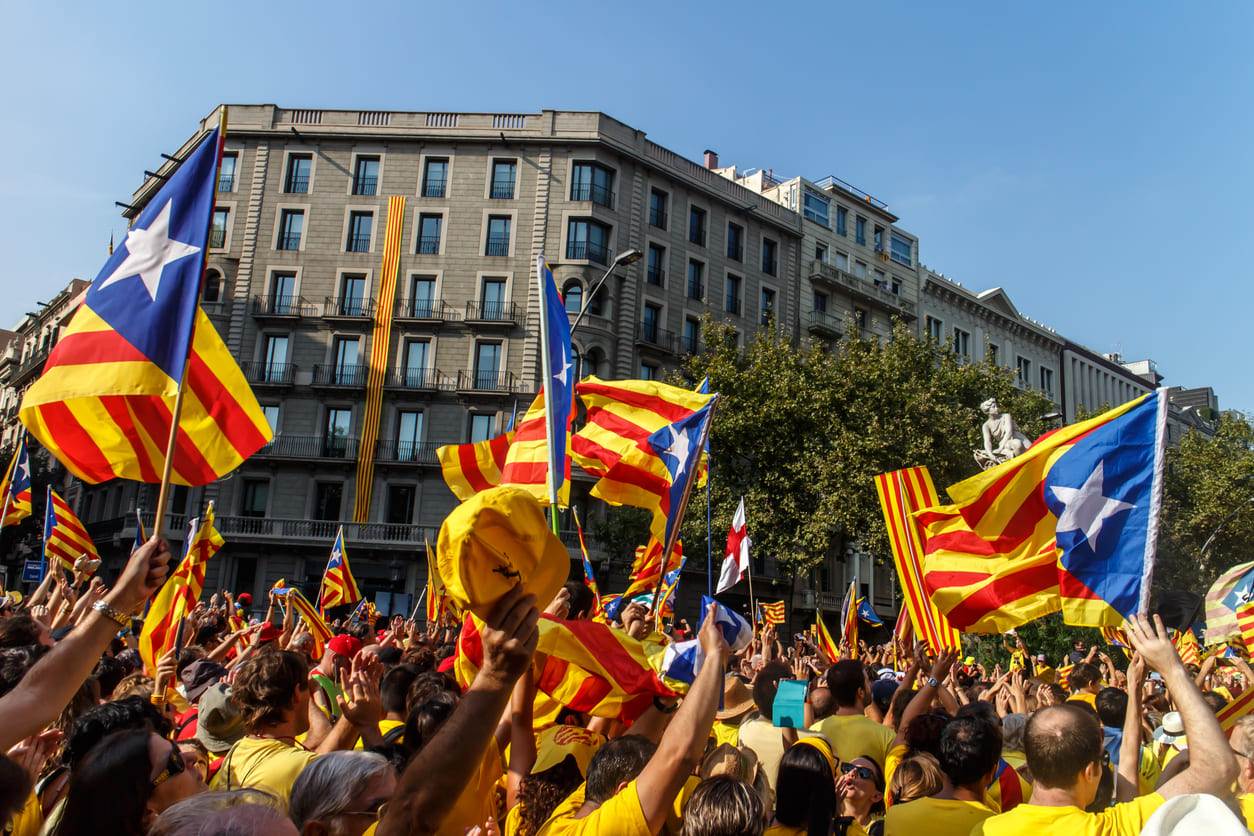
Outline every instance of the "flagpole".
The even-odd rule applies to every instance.
[[[164,531],[167,514],[166,506],[172,475],[172,469],[185,393],[189,367],[198,316],[194,315],[192,327],[189,331],[187,352],[171,415],[171,427],[167,444],[162,479],[159,490],[158,507],[154,523],[154,534],[160,537]],[[220,175],[222,153],[227,125],[227,107],[222,105],[219,114],[217,161],[215,167],[213,195],[210,214],[211,220],[216,206],[217,179]],[[198,309],[208,260],[206,256],[202,261],[202,271],[196,297],[196,304]],[[206,226],[201,252],[207,254],[212,224]]]
[[[326,575],[329,570],[332,557],[328,557],[328,562],[324,568],[324,572],[320,581],[317,600],[317,608],[320,615],[324,615],[324,611],[322,605],[322,594],[325,583]],[[339,541],[339,535],[342,534],[342,525],[338,531],[336,541],[333,541],[332,556],[334,553],[335,543]]]
[[[712,582],[712,521],[711,500],[712,458],[707,452],[706,458],[707,464],[707,577],[707,595],[712,598],[714,594]]]
[[[547,265],[542,254],[538,254],[536,262],[537,270],[537,286],[540,303],[541,347],[543,376],[546,382],[543,386],[545,415],[546,439],[546,479],[550,501],[551,528],[554,535],[559,535],[558,512],[558,477],[554,472],[554,465],[556,458],[556,432],[553,396],[551,355],[549,337],[548,307],[544,282],[544,275]]]
[[[422,603],[427,592],[427,588],[425,585],[423,589],[420,593],[420,595],[412,612],[409,620],[415,620],[419,607],[421,607]]]
[[[41,552],[41,576],[48,574],[47,547],[47,541],[49,534],[48,523],[49,513],[52,512],[51,485],[49,484],[46,489],[45,520],[43,534],[43,540]]]
[[[757,613],[752,584],[752,576],[751,563],[745,572],[749,582],[749,588],[751,611],[754,615],[755,623],[755,633],[756,631],[756,623]]]

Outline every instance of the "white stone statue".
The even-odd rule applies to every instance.
[[[981,469],[987,469],[1010,460],[1031,448],[1031,441],[1022,433],[1010,413],[1002,413],[995,398],[990,398],[981,404],[980,408],[988,417],[982,428],[984,449],[975,451],[974,456]]]

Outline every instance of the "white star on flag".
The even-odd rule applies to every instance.
[[[1065,506],[1056,528],[1057,532],[1082,531],[1091,549],[1096,550],[1096,541],[1106,520],[1123,511],[1136,506],[1103,495],[1104,462],[1100,462],[1080,488],[1054,486],[1050,489]]]
[[[564,386],[567,384],[569,371],[572,367],[571,363],[563,357],[562,360],[562,367],[554,377]]]
[[[668,428],[671,435],[671,440],[664,452],[669,455],[674,456],[678,461],[678,466],[674,475],[677,480],[685,471],[691,447],[687,433],[678,431],[672,426]]]
[[[151,298],[155,301],[163,270],[168,264],[199,252],[201,248],[184,242],[169,239],[169,220],[171,201],[167,202],[147,228],[128,231],[126,240],[127,256],[108,278],[100,284],[100,290],[126,278],[139,275]]]

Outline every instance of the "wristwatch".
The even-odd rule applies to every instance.
[[[930,687],[936,688],[939,684],[938,680],[934,677],[929,677],[926,681],[926,685]]]
[[[678,707],[678,702],[674,702],[668,705],[668,704],[662,701],[660,697],[654,695],[653,702],[654,707],[661,713],[667,715],[674,713]]]

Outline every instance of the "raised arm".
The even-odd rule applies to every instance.
[[[939,681],[946,676],[958,657],[958,651],[946,651],[937,657],[930,670],[928,679],[922,682],[919,689],[906,707],[898,724],[897,733],[889,748],[893,748],[904,744],[907,729],[911,721],[927,711],[936,695]]]
[[[1116,780],[1116,802],[1133,801],[1139,793],[1139,772],[1141,748],[1141,701],[1142,687],[1145,675],[1145,663],[1143,657],[1137,652],[1130,662],[1127,674],[1127,688],[1128,700],[1119,755],[1120,759]]]

